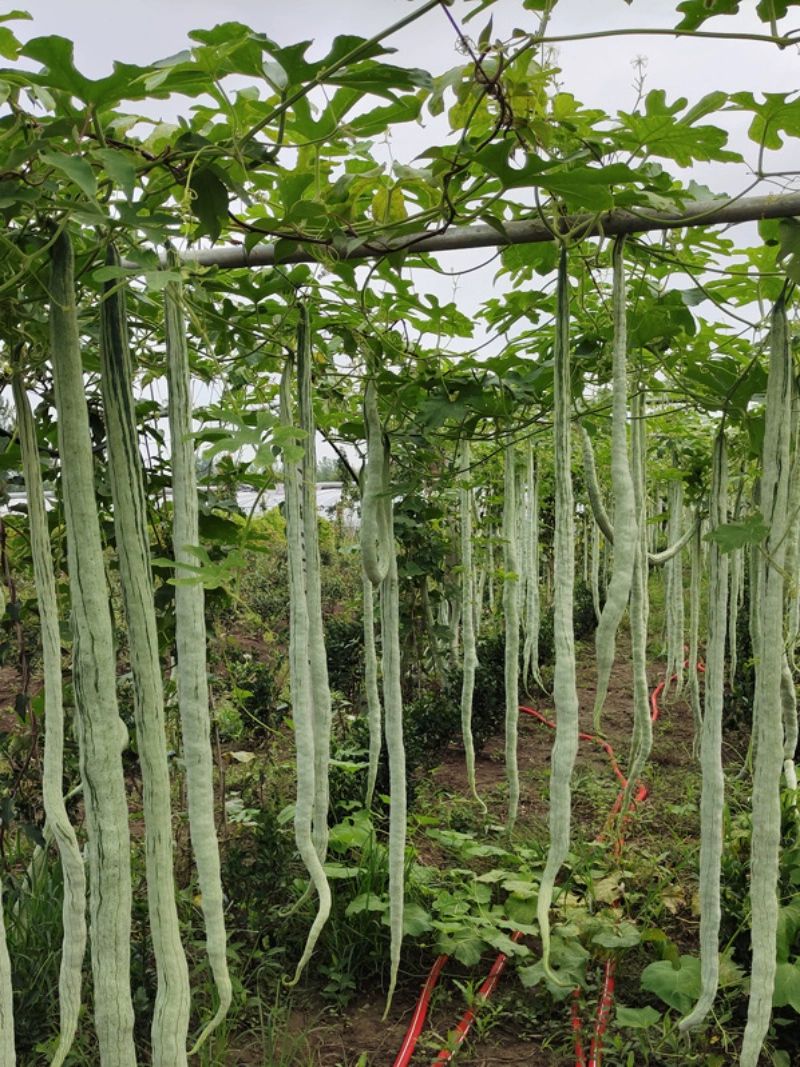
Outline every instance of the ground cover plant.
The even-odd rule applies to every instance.
[[[340,1067],[419,1063],[792,1065],[800,1056],[800,819],[797,800],[797,648],[800,635],[800,407],[796,286],[800,278],[800,196],[790,154],[800,135],[800,97],[751,86],[673,101],[639,69],[630,110],[606,112],[573,96],[558,67],[560,0],[520,0],[514,25],[500,0],[432,0],[405,8],[379,35],[285,44],[232,19],[193,31],[184,52],[143,65],[119,61],[99,80],[80,73],[71,40],[39,34],[20,10],[0,15],[0,180],[1,506],[0,535],[0,1064],[288,1064]],[[634,23],[578,34],[594,43],[617,34],[748,43],[767,56],[798,49],[800,3],[764,0],[755,6],[684,0],[665,27]],[[431,72],[391,61],[393,35],[442,19],[462,55],[451,70]],[[476,299],[442,288],[442,279],[481,270]],[[391,138],[405,127],[428,142],[405,157]],[[695,168],[711,164],[725,194],[700,183]],[[489,263],[466,266],[458,257],[488,247]],[[745,120],[749,158],[728,137]]]

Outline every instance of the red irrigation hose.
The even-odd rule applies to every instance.
[[[496,958],[486,979],[476,994],[474,1006],[469,1008],[462,1016],[455,1029],[453,1038],[446,1049],[441,1049],[433,1064],[449,1062],[457,1048],[463,1043],[471,1027],[475,1017],[475,1011],[481,1002],[487,1001],[493,992],[508,961],[508,957],[501,952]],[[510,936],[513,941],[519,941],[523,936],[521,932],[516,931]]]
[[[431,995],[444,965],[449,957],[445,955],[438,955],[430,971],[416,1004],[412,1018],[394,1063],[392,1067],[404,1067],[409,1062],[423,1027],[429,1004]]]
[[[590,1043],[588,1061],[584,1050],[579,1005],[580,990],[576,989],[573,994],[571,1010],[571,1022],[576,1060],[575,1067],[602,1067],[602,1041],[610,1020],[615,988],[615,958],[609,957],[605,964],[603,985],[598,1003],[593,1035]],[[416,1044],[424,1024],[432,993],[448,957],[442,954],[436,958],[417,1001],[412,1018],[392,1067],[407,1067],[413,1055]],[[476,996],[474,1005],[463,1014],[454,1031],[454,1039],[449,1047],[441,1050],[433,1063],[447,1063],[466,1038],[475,1018],[475,1010],[491,996],[508,961],[506,954],[499,953]],[[621,809],[628,782],[620,768],[611,744],[603,738],[593,734],[581,732],[578,738],[598,744],[608,756],[613,772],[622,786],[607,817],[606,827]],[[650,695],[651,721],[656,722],[661,714],[658,700],[667,683],[666,680],[657,685]],[[537,719],[552,730],[557,724],[535,709],[520,705],[520,711]],[[630,807],[634,808],[647,798],[649,789],[641,782],[631,800]],[[621,830],[614,845],[615,853],[621,850],[623,840]],[[511,938],[517,942],[523,935],[516,931]],[[697,669],[704,672],[704,665],[698,662]],[[604,836],[605,831],[600,832],[598,839]],[[676,679],[674,674],[669,681]]]

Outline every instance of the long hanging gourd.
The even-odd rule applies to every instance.
[[[570,429],[571,389],[569,341],[569,298],[566,249],[561,248],[556,295],[556,329],[554,349],[554,421],[553,425],[555,504],[554,556],[554,698],[556,713],[556,729],[551,764],[549,826],[550,842],[537,903],[537,917],[540,929],[543,966],[550,974],[550,931],[549,914],[556,877],[567,855],[570,839],[571,807],[571,779],[578,746],[579,710],[576,686],[575,646],[573,624],[574,570],[574,508],[571,469]]]
[[[509,794],[507,822],[507,831],[513,830],[517,814],[520,793],[517,750],[519,705],[519,652],[520,628],[517,493],[517,478],[515,448],[513,442],[509,441],[504,448],[504,491],[503,514],[504,562],[503,599],[505,643],[504,665],[505,713],[505,760]]]
[[[380,693],[378,687],[378,666],[375,645],[374,606],[373,591],[387,575],[391,550],[389,526],[391,503],[389,492],[388,466],[389,460],[379,413],[374,363],[368,361],[363,403],[367,456],[362,477],[360,538],[363,584],[365,652],[365,685],[367,700],[369,732],[369,764],[367,780],[366,805],[371,806],[379,764],[382,738]],[[426,585],[423,590],[426,612],[430,616],[431,609]]]
[[[702,565],[702,529],[700,521],[694,524],[694,534],[691,544],[690,567],[689,651],[689,661],[688,680],[691,706],[693,714],[695,755],[699,741],[702,723],[702,713],[699,683],[698,658],[700,605],[700,590],[703,570]]]
[[[638,536],[631,589],[630,605],[633,687],[633,726],[628,771],[628,783],[623,800],[623,811],[625,810],[652,748],[652,728],[647,677],[647,632],[649,609],[648,584],[648,531],[644,519],[646,512],[646,469],[645,398],[643,390],[634,395],[632,407],[633,425],[632,429],[633,479],[638,517]]]
[[[683,690],[684,670],[684,602],[682,553],[678,551],[665,565],[665,575],[667,639],[666,690],[675,678],[673,695],[677,699]],[[668,544],[675,544],[680,542],[683,512],[683,483],[681,479],[673,479],[668,485],[668,520],[667,524]]]
[[[583,425],[579,424],[582,447],[582,454],[585,484],[594,519],[607,541],[614,544],[614,529],[610,518],[603,502],[597,474],[595,458],[590,436]],[[612,465],[614,460],[613,449],[612,445]],[[616,344],[613,352],[618,353]]]
[[[7,946],[5,924],[3,916],[3,902],[2,879],[0,879],[0,1067],[15,1067],[16,1059],[13,1002],[13,994],[11,964]]]
[[[90,893],[90,924],[95,1023],[101,1067],[132,1067],[136,1061],[133,1037],[133,1013],[130,984],[131,884],[128,814],[121,756],[127,733],[118,713],[116,693],[116,664],[94,484],[92,452],[76,307],[73,251],[65,231],[52,244],[50,286],[50,335],[63,491],[72,613],[74,677],[82,779],[84,783],[88,839],[87,849]]]
[[[374,587],[366,573],[362,568],[364,655],[364,680],[366,697],[369,734],[369,750],[367,780],[365,796],[365,806],[367,810],[371,808],[378,774],[382,740],[382,713],[378,677],[378,661],[375,637],[374,602]]]
[[[309,647],[313,712],[313,733],[315,757],[313,836],[320,860],[325,863],[328,840],[329,776],[331,724],[331,702],[322,611],[321,581],[316,488],[316,431],[313,408],[311,364],[312,358],[309,307],[304,304],[301,308],[297,335],[298,367],[298,405],[300,426],[305,435],[303,441],[302,475],[303,479],[302,507],[306,568],[306,590],[309,624]]]
[[[639,519],[629,456],[627,424],[627,349],[626,294],[623,239],[618,239],[614,247],[613,306],[611,476],[617,536],[609,529],[611,538],[605,530],[607,542],[614,544],[612,572],[596,633],[597,685],[593,716],[594,731],[600,733],[602,713],[616,651],[616,633],[630,597],[639,532]],[[584,430],[584,458],[586,463],[588,435]],[[592,456],[590,441],[587,455]],[[589,465],[594,468],[593,456]]]
[[[389,763],[390,793],[389,846],[390,960],[390,982],[384,1018],[388,1015],[398,975],[403,934],[405,853],[407,826],[407,806],[406,765],[403,732],[403,705],[401,679],[399,588],[391,495],[387,484],[384,490],[386,498],[390,501],[388,516],[389,549],[387,574],[381,585],[381,604],[384,706],[386,743]]]
[[[206,655],[206,627],[203,586],[198,582],[177,582],[175,589],[175,637],[177,653],[176,680],[186,775],[190,834],[197,870],[206,935],[206,948],[219,1002],[215,1013],[205,1026],[190,1052],[194,1053],[226,1016],[233,996],[227,961],[225,920],[219,851],[214,815],[214,791]],[[184,568],[197,564],[191,549],[199,543],[196,459],[192,435],[192,410],[189,362],[179,283],[171,282],[165,288],[165,337],[167,364],[168,408],[172,461],[173,517],[172,537],[177,579],[185,576]]]
[[[391,502],[387,497],[385,488],[388,482],[388,455],[379,414],[377,387],[374,376],[374,367],[368,363],[368,375],[364,392],[364,416],[367,452],[363,478],[361,506],[360,540],[362,565],[372,583],[377,586],[387,575],[389,564],[389,522]]]
[[[595,618],[598,622],[601,616],[600,585],[599,581],[600,571],[600,529],[591,517],[587,517],[591,523],[591,547],[590,580],[593,607]]]
[[[389,767],[390,790],[389,857],[390,981],[384,1017],[388,1015],[398,975],[403,936],[404,886],[407,805],[406,768],[403,729],[399,603],[399,587],[389,471],[390,456],[379,414],[373,366],[368,366],[369,376],[365,387],[364,408],[367,448],[362,501],[361,545],[363,570],[370,582],[380,585],[381,636],[385,736]],[[371,730],[370,761],[373,757],[373,734]]]
[[[732,690],[735,684],[738,662],[738,634],[738,616],[742,583],[743,549],[737,548],[730,552],[729,575],[728,622],[728,683]],[[744,483],[744,472],[742,472],[739,481],[732,513],[732,522],[738,522],[741,515],[741,502]]]
[[[543,689],[539,659],[539,643],[541,623],[541,605],[539,581],[540,555],[539,528],[540,514],[538,470],[534,446],[529,443],[527,459],[527,533],[528,541],[527,572],[525,607],[525,634],[523,648],[523,678],[527,685],[531,680]]]
[[[749,546],[746,559],[749,577],[748,633],[754,660],[760,647],[762,632],[762,622],[760,608],[761,589],[763,581],[760,547],[754,543]],[[754,688],[751,718],[751,727],[747,753],[737,780],[741,780],[751,772],[755,746],[759,708],[759,690],[757,684]],[[756,477],[752,490],[752,502],[760,510],[761,496],[761,479]]]
[[[295,728],[297,790],[294,817],[295,838],[298,850],[318,896],[318,908],[291,984],[296,983],[311,956],[322,929],[330,913],[331,897],[329,885],[312,831],[315,797],[316,754],[314,740],[314,711],[310,657],[310,623],[308,606],[301,481],[296,461],[288,456],[284,450],[283,461],[288,559],[290,622],[290,642],[289,653],[292,711]],[[291,394],[292,362],[287,360],[280,384],[280,416],[283,430],[293,430]]]
[[[488,575],[488,591],[487,596],[489,613],[490,617],[494,618],[496,605],[495,586],[496,571],[495,568],[495,555],[494,551],[495,543],[495,529],[490,526],[488,533],[488,561],[487,565]]]
[[[463,662],[462,673],[461,712],[462,736],[465,752],[468,785],[473,796],[482,804],[477,792],[475,774],[475,754],[472,730],[472,712],[476,670],[478,665],[475,629],[475,588],[472,525],[472,491],[469,483],[471,459],[470,443],[464,438],[459,445],[458,463],[459,471],[459,500],[461,553],[462,631]]]
[[[142,775],[145,834],[145,856],[149,919],[157,974],[156,996],[151,1030],[153,1067],[179,1067],[185,1063],[190,1004],[188,968],[181,940],[174,885],[171,798],[164,716],[164,699],[146,517],[146,504],[136,422],[124,292],[116,279],[105,284],[100,333],[101,387],[107,434],[109,475],[114,511],[114,522],[134,693],[134,713]],[[109,247],[107,264],[118,267],[120,257]]]
[[[44,683],[44,726],[45,730],[42,787],[46,826],[57,844],[63,877],[62,923],[63,933],[59,985],[60,1028],[58,1045],[52,1059],[52,1067],[60,1067],[70,1050],[76,1032],[81,1004],[81,975],[86,946],[86,880],[83,860],[75,831],[70,821],[62,793],[64,736],[61,648],[57,597],[34,420],[24,383],[17,372],[11,379],[27,500],[30,541],[41,634]],[[0,1019],[0,1033],[6,1033],[6,1019]],[[10,1030],[13,1041],[13,1024]]]
[[[699,871],[701,990],[694,1008],[680,1023],[680,1029],[685,1030],[700,1024],[711,1009],[717,992],[719,979],[719,932],[721,915],[720,882],[723,841],[723,813],[725,798],[725,787],[722,757],[722,745],[729,558],[712,539],[709,550],[708,641],[706,658],[704,714],[702,719],[700,751],[702,778],[700,814],[701,832]],[[710,533],[727,522],[728,512],[727,489],[728,472],[724,432],[722,428],[715,439],[709,512]],[[696,665],[690,662],[690,672],[696,674]]]
[[[786,574],[793,577],[786,587],[786,610],[787,630],[786,645],[788,665],[793,677],[797,669],[796,658],[796,649],[800,632],[800,582],[796,578],[800,561],[800,389],[795,381],[792,406],[792,437],[793,441],[789,496],[789,522],[786,546]]]
[[[776,946],[781,815],[780,800],[781,773],[784,755],[781,686],[783,649],[785,539],[788,520],[792,371],[785,304],[781,298],[773,309],[771,321],[769,370],[766,399],[761,491],[761,513],[769,531],[765,545],[765,561],[760,565],[758,599],[761,632],[756,661],[756,718],[755,757],[752,794],[751,877],[750,888],[752,957],[750,994],[741,1057],[741,1067],[756,1067],[769,1025],[776,968]]]
[[[796,575],[800,561],[800,392],[795,384],[793,404],[793,426],[794,448],[790,489],[790,531],[787,540],[786,567],[787,574]],[[796,579],[789,584],[787,592],[787,649],[790,667],[796,671],[796,650],[800,636],[800,581]]]
[[[782,660],[781,695],[784,737],[784,761],[783,765],[784,777],[787,789],[792,793],[791,805],[797,808],[797,798],[796,793],[798,785],[795,761],[795,754],[798,742],[798,709],[796,687],[792,670],[789,661],[788,656],[785,651]]]
[[[614,528],[602,500],[591,439],[584,426],[579,425],[582,444],[584,475],[587,493],[595,520],[607,542],[613,545],[615,539]],[[660,552],[646,552],[648,564],[660,565],[669,561],[688,544],[693,534],[693,527],[688,527],[677,541]],[[647,550],[647,537],[645,546]]]

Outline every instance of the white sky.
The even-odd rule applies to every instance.
[[[93,78],[107,73],[113,59],[144,64],[187,48],[187,31],[229,20],[241,21],[285,45],[313,37],[315,44],[310,55],[324,55],[334,35],[346,33],[370,36],[413,10],[408,0],[182,0],[141,0],[108,4],[108,0],[31,0],[25,5],[34,22],[14,24],[20,38],[57,33],[73,39],[78,69]],[[773,46],[757,42],[707,41],[638,36],[558,45],[562,86],[586,104],[611,112],[633,106],[633,63],[639,56],[647,60],[647,88],[664,88],[670,100],[684,95],[693,103],[711,90],[788,93],[797,90],[800,61],[797,47],[780,52]],[[675,0],[559,0],[548,31],[557,34],[631,26],[671,27],[676,23]],[[385,42],[398,50],[390,61],[439,73],[466,61],[455,49],[455,35],[443,11],[436,9]],[[395,159],[409,163],[418,152],[441,140],[442,127],[423,116],[422,124],[405,124],[394,131],[391,146]],[[749,181],[746,168],[697,164],[690,176],[720,192],[736,193]],[[535,29],[539,16],[523,10],[521,0],[501,0],[493,6],[494,37],[506,36],[513,27]],[[466,313],[472,314],[491,286],[496,265],[458,281],[457,301]],[[704,28],[762,32],[766,29],[754,14],[755,0],[744,0],[741,16],[712,19]],[[731,133],[730,145],[753,163],[757,149],[745,136],[749,118],[728,114],[724,120]],[[445,299],[453,298],[453,280],[425,273],[424,287]],[[153,103],[169,120],[194,101],[181,100]],[[458,253],[457,268],[465,269],[487,259],[486,251]],[[474,4],[457,0],[449,10],[459,23]],[[800,168],[796,144],[782,155],[782,166]],[[737,229],[736,236],[744,245],[757,240],[753,225]],[[466,26],[466,32],[477,36],[489,16],[483,13]],[[457,266],[451,255],[439,258],[445,269]],[[791,18],[781,24],[788,29],[793,25]]]

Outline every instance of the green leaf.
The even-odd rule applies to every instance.
[[[190,187],[193,194],[192,201],[192,208],[200,223],[199,232],[207,235],[215,242],[220,235],[223,224],[227,217],[229,202],[227,188],[215,170],[209,167],[194,170],[190,182]]]
[[[700,993],[700,962],[697,957],[681,955],[677,967],[668,960],[657,961],[647,966],[641,975],[641,987],[645,990],[653,993],[669,1006],[682,1013],[689,1011]]]
[[[346,908],[345,913],[348,917],[368,911],[373,912],[385,912],[388,907],[388,901],[379,897],[374,893],[364,892],[355,897]]]
[[[635,1029],[646,1029],[656,1024],[661,1018],[660,1013],[650,1006],[639,1008],[631,1008],[617,1003],[616,1012],[616,1021],[619,1026]]]
[[[777,957],[780,962],[787,962],[800,928],[800,896],[791,899],[790,903],[780,908],[779,912],[777,934]]]
[[[601,930],[592,937],[592,943],[596,944],[609,949],[618,949],[632,947],[640,943],[641,938],[638,930],[633,923],[624,921]]]
[[[68,155],[64,153],[52,151],[41,152],[41,158],[44,163],[57,169],[63,173],[89,197],[95,198],[97,190],[96,178],[90,164],[82,157]]]
[[[136,180],[136,168],[127,156],[117,149],[98,149],[93,154],[102,164],[104,169],[113,182],[120,187],[128,199],[132,198]]]
[[[683,97],[668,105],[664,90],[652,90],[645,99],[645,113],[618,113],[623,128],[613,133],[614,139],[627,150],[639,154],[671,159],[684,167],[690,166],[695,160],[740,162],[742,158],[738,153],[725,149],[728,138],[727,132],[719,126],[698,126],[693,124],[696,118],[708,113],[720,98],[712,94],[681,118],[680,113],[687,104]]]
[[[466,967],[474,967],[479,963],[485,949],[485,942],[476,935],[473,929],[466,926],[439,936],[437,946],[440,952],[453,956]]]
[[[739,5],[739,0],[685,0],[677,6],[677,10],[683,13],[683,17],[676,28],[684,30],[694,30],[698,28],[708,19],[718,15],[730,15],[738,13]]]
[[[792,963],[783,962],[777,964],[772,1002],[774,1007],[783,1007],[789,1005],[800,1015],[800,961],[796,960]]]
[[[787,274],[791,280],[800,283],[800,221],[793,218],[786,218],[779,221],[777,229],[779,247],[776,259],[780,263],[786,262],[786,268]]]
[[[750,139],[767,149],[777,150],[783,147],[785,134],[792,138],[800,136],[800,99],[793,93],[765,93],[763,102],[757,102],[753,94],[749,92],[742,92],[731,95],[730,100],[736,109],[753,112],[754,116],[748,132]]]
[[[430,914],[418,903],[410,902],[404,903],[403,918],[403,931],[405,935],[412,937],[416,937],[432,929],[432,922]]]
[[[32,38],[20,49],[22,55],[40,62],[45,70],[29,76],[33,83],[51,89],[63,90],[84,102],[99,107],[112,106],[123,99],[140,99],[144,88],[146,75],[152,72],[152,68],[145,68],[129,64],[113,63],[113,73],[105,78],[94,81],[86,77],[77,70],[74,63],[74,46],[72,41],[57,35]]]
[[[11,30],[6,27],[0,27],[0,56],[11,61],[15,61],[17,59],[22,47],[20,42]]]
[[[769,529],[764,523],[760,513],[756,513],[741,521],[722,524],[705,535],[705,539],[719,545],[723,553],[729,553],[746,545],[753,545],[760,544],[768,535]]]

